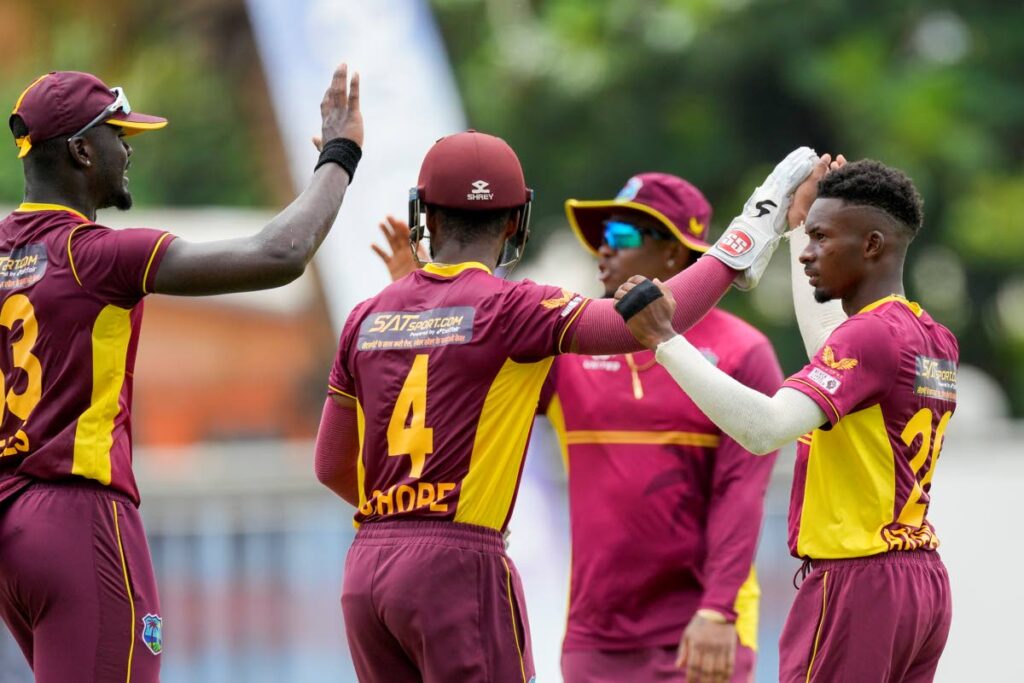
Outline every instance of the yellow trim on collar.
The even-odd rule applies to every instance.
[[[483,264],[475,261],[471,261],[457,264],[445,264],[429,263],[423,266],[423,270],[433,274],[445,277],[454,277],[467,270],[472,269],[479,269],[491,274],[492,270]]]
[[[685,246],[689,249],[702,254],[709,250],[710,246],[697,243],[678,228],[669,218],[659,211],[648,206],[632,201],[606,200],[585,200],[567,199],[564,205],[566,214],[573,232],[586,249],[594,256],[599,256],[598,249],[587,240],[578,223],[575,213],[575,209],[608,209],[621,208],[634,210],[652,217],[662,224]]]
[[[69,207],[57,204],[41,203],[30,203],[26,202],[21,204],[15,211],[20,212],[60,211],[64,211],[69,212],[79,217],[85,221],[90,221],[85,215],[78,211]]]
[[[906,306],[918,317],[922,316],[923,311],[922,307],[917,303],[908,300],[903,296],[892,294],[867,305],[860,310],[858,314],[871,311],[886,303],[893,302],[900,302]]]

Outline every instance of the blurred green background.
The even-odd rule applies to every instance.
[[[553,230],[564,230],[563,199],[611,197],[632,173],[657,169],[684,175],[704,191],[716,209],[712,232],[719,232],[771,165],[799,143],[857,158],[873,157],[909,172],[925,199],[926,225],[913,248],[906,278],[908,293],[959,336],[962,361],[984,368],[1009,394],[1014,415],[1024,415],[1024,216],[1024,14],[1018,2],[817,2],[725,0],[533,0],[433,0],[471,126],[504,136],[521,155],[530,185],[536,189],[534,257]],[[37,0],[0,3],[0,100],[12,104],[22,89],[42,71],[71,67],[92,70],[113,85],[123,85],[137,106],[170,117],[175,135],[148,137],[133,161],[132,188],[138,206],[187,205],[281,206],[292,194],[242,0],[186,0],[174,4],[148,0]],[[788,371],[800,366],[802,347],[786,308],[732,295],[726,304],[770,334]],[[0,165],[0,202],[12,204],[21,199],[21,171],[12,147]]]

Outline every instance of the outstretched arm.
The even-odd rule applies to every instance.
[[[159,267],[154,284],[156,293],[192,296],[264,289],[283,285],[299,277],[333,225],[351,179],[339,163],[325,163],[316,170],[309,185],[291,204],[258,233],[248,237],[199,243],[176,239],[169,246]],[[349,84],[347,65],[342,64],[337,69],[321,104],[322,138],[327,144],[341,138],[350,142],[342,145],[354,170],[363,142],[363,124],[359,103],[359,75],[354,73]]]
[[[648,348],[656,349],[656,359],[669,372],[679,385],[714,423],[747,450],[758,455],[769,453],[827,422],[824,412],[814,401],[798,391],[782,387],[772,397],[743,385],[714,366],[684,338],[675,333],[670,323],[675,303],[666,287],[660,284],[662,296],[631,317],[626,324],[638,341]],[[645,279],[635,275],[617,291],[615,299],[620,300]]]

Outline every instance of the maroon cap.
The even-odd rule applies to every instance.
[[[587,249],[596,255],[603,239],[604,222],[613,215],[641,214],[655,218],[669,230],[679,241],[692,250],[703,253],[711,247],[706,240],[712,213],[711,206],[701,192],[689,182],[676,176],[662,173],[642,173],[630,178],[615,199],[585,201],[570,199],[565,202],[565,208],[570,224],[577,236]]]
[[[527,203],[530,198],[519,159],[510,146],[500,138],[471,130],[439,139],[427,153],[422,164],[417,185],[419,199],[426,204],[466,210],[486,210],[519,207]]]
[[[73,135],[92,122],[117,101],[120,90],[116,92],[96,77],[88,73],[69,71],[48,73],[38,78],[23,91],[13,108],[12,115],[20,116],[28,129],[28,135],[15,140],[19,150],[19,158],[24,157],[34,143],[64,135]],[[161,128],[168,123],[164,118],[133,112],[125,97],[122,107],[110,112],[104,122],[122,127],[128,135]]]

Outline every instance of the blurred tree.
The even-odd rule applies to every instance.
[[[279,145],[264,142],[277,138],[265,129],[273,125],[242,0],[188,0],[173,5],[152,0],[41,0],[31,3],[0,4],[0,26],[17,27],[12,31],[0,30],[0,101],[13,103],[24,87],[40,74],[54,69],[93,71],[111,85],[123,85],[135,107],[170,119],[168,130],[130,140],[137,151],[132,160],[131,187],[137,203],[146,205],[209,204],[249,206],[281,203],[291,197],[290,181],[276,168],[284,168]],[[0,162],[0,202],[17,203],[22,194],[21,165],[14,157],[12,144],[7,162]],[[32,36],[33,42],[27,46],[21,36]]]
[[[539,190],[535,210],[538,235],[564,228],[563,199],[613,196],[625,178],[639,171],[664,170],[689,178],[702,188],[717,209],[716,225],[720,230],[774,161],[800,143],[855,158],[872,157],[908,171],[926,199],[926,225],[912,251],[908,291],[959,334],[963,361],[983,367],[999,380],[1011,396],[1015,414],[1024,414],[1024,341],[1018,336],[1023,326],[1002,324],[999,317],[1015,307],[995,304],[1023,288],[1007,289],[1024,256],[1024,85],[1024,14],[1012,3],[859,2],[800,3],[790,0],[433,0],[473,127],[502,134],[520,152],[530,184]],[[726,304],[771,334],[788,370],[800,366],[802,349],[790,323],[766,316],[753,297],[730,296]]]

